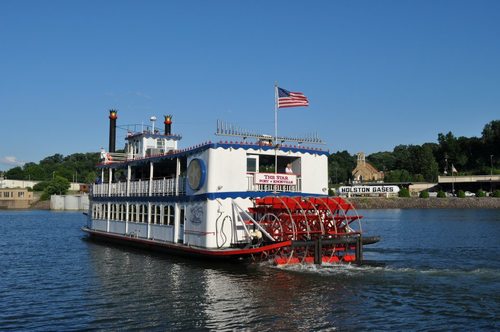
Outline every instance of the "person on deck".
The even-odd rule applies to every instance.
[[[100,160],[103,161],[107,161],[107,154],[105,150],[103,150],[105,149],[101,147],[100,156]]]

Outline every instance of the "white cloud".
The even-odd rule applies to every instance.
[[[133,94],[136,96],[144,98],[148,100],[151,100],[152,98],[151,96],[145,93],[138,91],[137,91]]]
[[[21,166],[25,164],[26,163],[22,161],[18,161],[16,157],[14,156],[6,156],[0,158],[0,164],[2,164],[10,166]]]

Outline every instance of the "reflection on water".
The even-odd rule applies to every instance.
[[[83,240],[79,227],[86,222],[80,214],[39,212],[0,212],[0,232],[5,235],[0,241],[2,277],[0,281],[0,323],[3,330],[174,330],[347,330],[446,330],[470,327],[476,330],[498,330],[500,313],[500,265],[499,258],[500,212],[493,210],[374,210],[361,212],[365,215],[364,231],[382,236],[382,241],[365,250],[366,257],[378,264],[358,267],[349,265],[300,266],[276,267],[266,263],[246,265],[172,257]]]

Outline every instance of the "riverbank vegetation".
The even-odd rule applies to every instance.
[[[437,143],[425,143],[421,145],[397,145],[392,152],[387,151],[374,153],[367,156],[366,160],[385,174],[384,182],[437,182],[438,175],[446,173],[451,174],[453,166],[459,175],[500,174],[500,120],[495,120],[485,125],[480,137],[456,137],[451,131],[446,134],[439,133],[437,137]],[[346,151],[333,153],[329,157],[329,180],[331,184],[345,184],[352,181],[352,171],[356,165],[356,156]]]
[[[72,182],[90,183],[95,181],[96,177],[95,167],[99,159],[99,153],[75,153],[65,157],[59,153],[45,158],[38,163],[31,162],[27,163],[22,166],[15,167],[5,172],[4,176],[8,179],[41,181],[48,182],[56,179],[56,177],[60,177]],[[57,185],[56,191],[60,189]]]
[[[380,170],[385,174],[384,182],[436,182],[439,174],[444,174],[445,169],[450,175],[452,164],[459,175],[483,174],[500,174],[500,120],[495,120],[485,125],[480,137],[456,137],[451,131],[446,134],[439,133],[437,137],[437,143],[425,143],[421,145],[397,145],[392,152],[386,151],[373,153],[367,156],[367,161]],[[9,179],[44,181],[54,180],[57,175],[71,182],[92,183],[96,178],[95,166],[99,158],[99,153],[75,153],[67,156],[56,154],[45,158],[38,163],[30,162],[22,166],[15,167],[5,172],[4,176]],[[356,156],[351,154],[347,151],[340,151],[329,155],[329,181],[331,185],[340,184],[346,184],[352,181],[352,171],[356,166]]]

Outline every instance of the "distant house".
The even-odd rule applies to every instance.
[[[365,160],[365,155],[362,151],[357,154],[357,163],[356,167],[352,172],[353,177],[355,183],[372,182],[379,182],[383,181],[384,177],[384,173],[381,171],[379,171],[373,166]]]
[[[27,189],[21,188],[0,188],[0,208],[15,209],[24,209],[29,208],[33,200],[33,193],[28,191]]]

